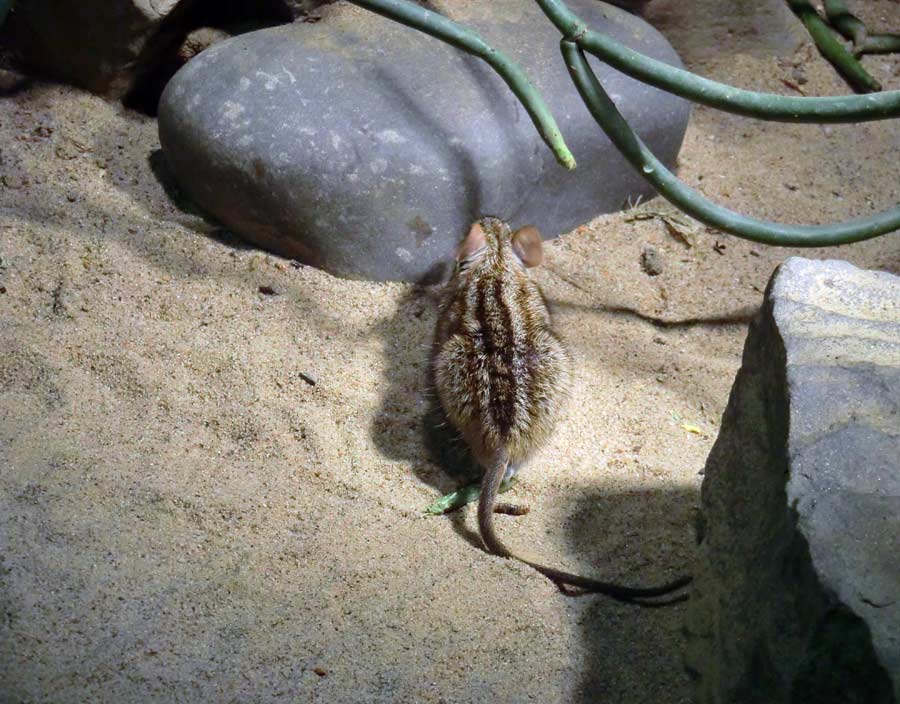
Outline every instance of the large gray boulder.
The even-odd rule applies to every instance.
[[[176,74],[163,93],[159,113],[160,139],[169,167],[188,196],[234,232],[263,247],[347,277],[417,281],[436,279],[473,219],[488,214],[541,228],[545,236],[555,236],[650,191],[604,136],[574,90],[559,52],[559,34],[533,2],[497,0],[489,3],[443,3],[448,15],[472,28],[522,66],[544,96],[578,162],[578,170],[567,173],[557,162],[504,82],[483,62],[428,36],[343,2],[322,9],[322,22],[272,28],[235,37],[200,54]],[[602,81],[636,129],[666,163],[674,163],[686,125],[689,108],[684,101],[641,84],[594,62]],[[661,35],[641,19],[595,0],[574,0],[570,3],[592,26],[649,55],[677,65],[679,59]]]
[[[886,273],[860,270],[841,261],[817,262],[792,257],[774,274],[762,310],[753,322],[719,435],[707,463],[702,488],[700,551],[688,619],[688,665],[695,678],[697,702],[723,704],[880,704],[898,701],[900,679],[900,278]]]

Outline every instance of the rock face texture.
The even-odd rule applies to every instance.
[[[599,215],[622,207],[627,198],[649,193],[647,184],[628,166],[594,122],[571,83],[559,52],[559,35],[533,2],[501,0],[489,3],[444,3],[448,15],[473,29],[521,65],[544,96],[579,164],[573,173],[561,168],[504,82],[484,63],[435,39],[343,2],[323,9],[321,23],[300,23],[246,34],[218,44],[190,61],[169,83],[160,101],[159,126],[163,152],[180,185],[196,203],[239,235],[266,248],[345,277],[418,281],[438,279],[472,220],[491,214],[520,225],[533,223],[551,238]],[[666,163],[674,162],[687,124],[687,103],[597,65],[600,78],[633,126]],[[590,25],[651,56],[678,65],[678,59],[664,38],[640,18],[594,0],[573,0],[572,6]]]
[[[860,270],[840,261],[815,262],[793,257],[778,269],[769,286],[763,308],[753,322],[719,436],[707,462],[702,489],[700,552],[688,620],[688,666],[695,679],[697,701],[704,703],[878,704],[898,701],[900,689],[900,415],[900,278],[886,273]]]

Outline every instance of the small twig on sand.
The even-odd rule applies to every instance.
[[[693,221],[681,214],[676,212],[646,209],[641,209],[630,213],[624,216],[624,222],[631,222],[652,219],[658,219],[662,221],[670,235],[689,247],[695,246],[697,237],[698,227]]]

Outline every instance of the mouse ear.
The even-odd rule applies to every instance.
[[[541,235],[537,228],[529,225],[521,228],[514,233],[512,237],[512,246],[515,253],[522,261],[526,267],[533,267],[541,264],[543,259],[542,240]]]
[[[466,237],[459,247],[457,253],[456,258],[458,262],[462,262],[475,252],[486,244],[486,235],[480,223],[476,222],[471,227]]]

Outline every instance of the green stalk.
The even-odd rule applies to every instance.
[[[853,55],[858,58],[866,54],[875,54],[896,53],[900,52],[900,34],[869,34],[865,24],[850,12],[842,0],[824,0],[824,10],[829,23],[834,27],[846,38],[853,42]]]
[[[434,502],[425,509],[425,513],[432,515],[441,515],[458,509],[468,504],[476,501],[480,498],[481,488],[481,482],[479,481],[464,486],[459,489],[441,497]],[[498,493],[504,493],[513,487],[516,483],[516,478],[511,479],[503,482],[500,486]]]
[[[12,6],[13,0],[0,0],[0,26],[2,26],[7,14]]]
[[[896,34],[869,34],[863,43],[854,47],[854,54],[858,56],[866,54],[879,54],[896,53],[900,52],[900,35]]]
[[[716,205],[678,180],[652,153],[628,125],[598,81],[579,46],[571,41],[562,40],[561,48],[569,72],[582,98],[595,119],[607,135],[632,166],[668,200],[686,213],[706,224],[745,239],[769,245],[807,247],[846,244],[872,238],[900,228],[900,205],[872,216],[829,225],[817,226],[790,225],[752,219]]]
[[[839,32],[847,39],[852,41],[855,47],[861,46],[865,41],[868,33],[865,24],[850,12],[842,0],[824,0],[824,10],[829,24]]]
[[[858,92],[876,92],[881,91],[881,84],[865,70],[859,62],[844,46],[835,36],[833,32],[812,5],[806,0],[787,0],[788,5],[794,13],[802,22],[813,39],[823,57],[830,62],[833,66],[852,88]]]
[[[775,121],[829,123],[858,122],[900,117],[900,91],[887,91],[872,95],[860,95],[825,97],[797,97],[749,91],[710,80],[643,55],[628,48],[605,35],[592,31],[560,0],[536,0],[541,9],[567,39],[578,43],[582,48],[622,72],[641,81],[696,102],[725,111],[756,118]]]
[[[552,151],[560,164],[570,170],[576,167],[575,159],[566,145],[554,118],[539,92],[518,65],[503,54],[490,46],[475,33],[436,13],[407,0],[350,0],[355,4],[430,35],[477,57],[483,60],[501,76],[525,108],[542,138]]]

